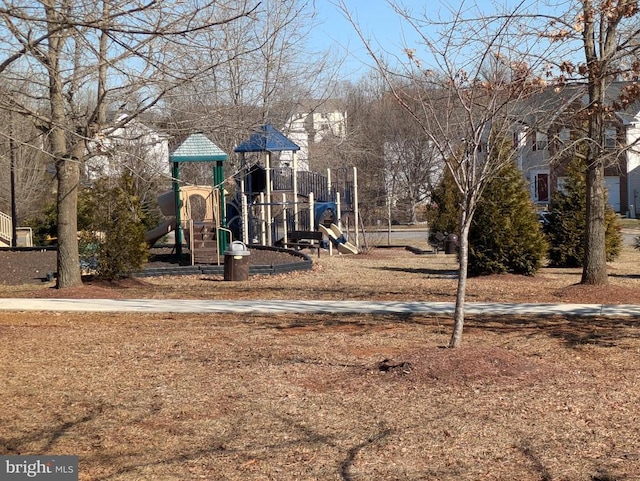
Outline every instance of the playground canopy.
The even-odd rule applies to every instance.
[[[260,127],[258,131],[250,135],[249,139],[245,140],[233,150],[237,153],[262,152],[296,151],[301,150],[299,146],[290,140],[271,125],[267,124]]]
[[[215,213],[214,217],[221,220],[223,226],[225,224],[224,173],[223,162],[228,161],[228,155],[218,146],[202,133],[194,133],[188,137],[171,153],[169,158],[172,167],[173,187],[175,202],[176,224],[176,254],[180,257],[182,250],[183,228],[181,214],[180,164],[187,162],[207,162],[213,164],[213,190],[217,190],[220,194],[216,209],[220,211]],[[219,239],[220,251],[226,247],[226,239]]]
[[[182,144],[181,143],[170,156],[170,162],[174,163],[185,162],[209,162],[224,161],[228,160],[227,154],[202,133],[191,134]]]

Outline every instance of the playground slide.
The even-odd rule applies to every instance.
[[[156,227],[150,230],[145,233],[145,240],[151,248],[155,243],[157,241],[169,233],[175,230],[176,226],[176,218],[171,218],[165,220],[160,224]]]
[[[346,238],[340,228],[336,224],[331,224],[330,228],[326,228],[324,225],[320,225],[319,230],[329,238],[329,239],[338,250],[341,254],[357,254],[358,252],[357,247],[347,241]]]
[[[338,240],[334,232],[323,225],[321,224],[318,229],[325,235],[326,235],[333,244],[336,245],[338,244]]]
[[[340,228],[335,224],[331,224],[330,228],[338,240],[338,244],[337,247],[340,253],[347,254],[358,254],[358,250],[356,246],[347,241],[345,236]]]

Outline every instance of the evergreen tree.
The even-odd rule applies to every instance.
[[[139,200],[135,193],[133,178],[129,172],[115,181],[110,178],[99,180],[90,192],[87,202],[87,210],[91,219],[90,229],[81,237],[82,256],[85,265],[95,269],[99,277],[110,280],[127,276],[141,268],[148,256],[148,247],[145,241],[145,231],[143,215]]]
[[[510,273],[526,275],[533,275],[542,265],[546,258],[547,244],[538,222],[537,217],[522,175],[514,163],[509,162],[487,186],[477,206],[469,236],[469,275],[484,275],[498,273]],[[499,152],[493,155],[503,155]]]
[[[432,203],[436,206],[436,211],[429,225],[430,236],[434,236],[437,232],[448,233],[458,233],[460,195],[453,178],[449,170],[445,169],[442,179],[432,193],[431,197]]]
[[[585,168],[577,158],[569,166],[567,172],[567,178],[562,192],[558,190],[552,196],[548,221],[544,228],[545,233],[550,244],[549,255],[550,265],[556,267],[583,267],[585,253],[586,195]],[[613,209],[609,206],[605,213],[605,237],[606,257],[607,261],[612,261],[621,253],[622,239],[619,222]]]

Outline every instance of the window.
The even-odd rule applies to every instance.
[[[561,143],[566,143],[570,142],[571,138],[571,134],[570,129],[566,128],[564,128],[559,131],[558,136],[559,139]]]
[[[536,132],[535,138],[535,142],[533,146],[533,150],[536,151],[542,151],[547,150],[548,146],[548,139],[546,134],[540,132]]]
[[[568,178],[566,177],[558,177],[557,180],[557,191],[564,193],[566,193],[566,183]]]
[[[606,128],[605,131],[605,149],[609,150],[613,150],[616,148],[617,140],[617,133],[615,128]]]

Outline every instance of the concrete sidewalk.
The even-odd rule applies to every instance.
[[[164,313],[321,313],[347,314],[356,313],[379,314],[414,314],[453,315],[454,303],[450,302],[341,301],[317,300],[312,301],[280,300],[194,300],[142,299],[38,299],[9,298],[0,300],[0,311],[117,312]],[[542,315],[636,317],[640,318],[640,305],[566,304],[553,304],[475,303],[466,303],[465,314],[502,315]]]

